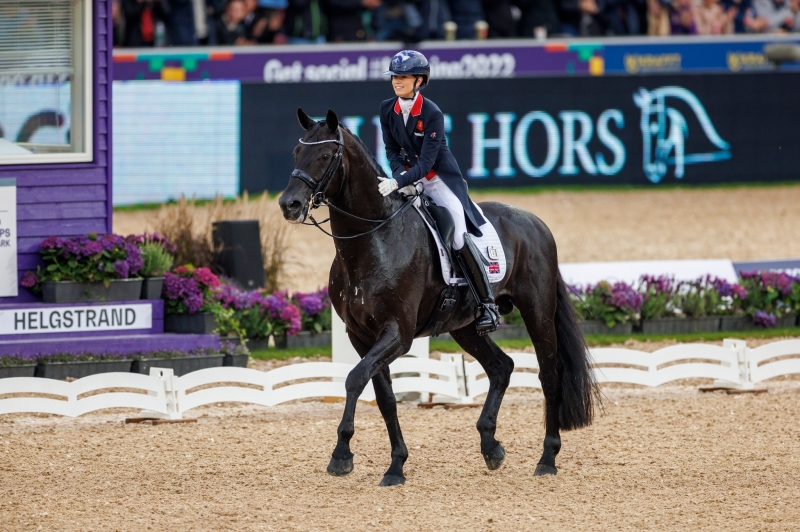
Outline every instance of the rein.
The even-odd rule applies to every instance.
[[[330,203],[324,194],[331,180],[338,170],[342,162],[344,144],[341,128],[338,128],[338,140],[333,139],[311,142],[307,142],[299,138],[300,143],[306,145],[316,145],[328,143],[338,144],[337,150],[320,180],[316,181],[307,173],[302,170],[295,168],[290,175],[290,178],[299,179],[313,191],[305,208],[312,223],[300,222],[304,225],[314,226],[327,235],[335,239],[344,240],[353,239],[370,234],[380,229],[409,208],[413,204],[413,200],[407,200],[406,203],[384,220],[376,220],[363,218],[343,210]],[[317,222],[310,211],[317,208],[323,204],[333,210],[350,218],[363,222],[380,224],[365,232],[349,236],[336,236],[324,229],[319,225],[328,222],[330,218]],[[418,197],[419,193],[409,197]]]

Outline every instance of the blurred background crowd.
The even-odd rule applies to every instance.
[[[526,38],[645,35],[657,36],[680,35],[715,35],[739,33],[779,33],[800,31],[800,0],[114,0],[114,40],[116,46],[136,47],[163,46],[284,44],[307,44],[329,42],[399,41],[410,43],[439,39]]]

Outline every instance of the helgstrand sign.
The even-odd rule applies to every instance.
[[[152,306],[148,304],[113,304],[108,305],[53,307],[40,309],[36,308],[0,309],[0,335],[38,334],[147,329],[152,329]]]

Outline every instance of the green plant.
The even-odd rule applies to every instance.
[[[161,277],[172,267],[173,261],[172,255],[164,248],[162,244],[155,242],[145,242],[140,247],[143,265],[139,272],[141,276],[146,278],[153,277]]]
[[[240,345],[246,349],[246,343],[247,331],[242,327],[240,322],[237,318],[237,314],[235,310],[231,308],[225,308],[220,303],[214,304],[211,310],[219,326],[213,332],[218,334],[222,337],[227,336],[234,335],[238,338]]]

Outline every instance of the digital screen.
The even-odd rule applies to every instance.
[[[156,81],[119,82],[113,82],[113,205],[126,205],[144,203],[159,203],[179,198],[182,194],[189,198],[213,198],[217,193],[230,198],[239,193],[240,85],[239,81],[224,81],[179,83]]]

